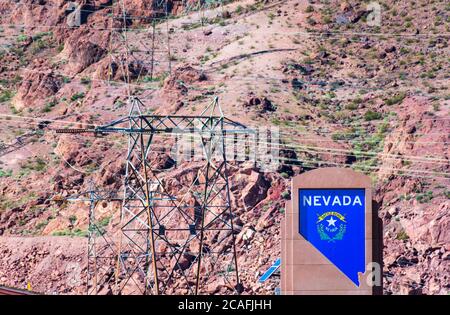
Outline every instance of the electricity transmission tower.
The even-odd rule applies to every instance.
[[[143,115],[140,109],[142,104],[139,99],[131,97],[130,115],[91,130],[62,129],[56,132],[63,133],[94,132],[103,134],[116,133],[126,134],[129,140],[126,158],[126,170],[121,218],[121,240],[118,246],[118,261],[115,272],[116,276],[115,294],[165,294],[178,293],[191,294],[212,293],[212,288],[219,288],[219,293],[240,293],[242,289],[239,276],[235,243],[234,216],[231,206],[225,138],[230,135],[250,132],[246,127],[224,117],[216,97],[210,106],[199,116],[171,116]],[[161,142],[179,145],[181,137],[201,146],[201,155],[191,154],[189,164],[185,163],[177,167],[175,161],[171,163],[157,163],[161,152],[151,150],[155,144]],[[221,115],[213,115],[218,111]]]
[[[123,81],[129,84],[133,81],[140,82],[144,80],[152,82],[157,77],[171,72],[172,62],[170,43],[170,32],[168,24],[169,12],[170,7],[167,0],[152,1],[152,13],[148,16],[145,15],[139,16],[127,11],[127,8],[123,0],[113,2],[111,9],[109,49],[109,62],[107,79],[110,81]],[[133,23],[140,25],[151,22],[151,33],[148,29],[142,30],[138,27],[133,27]],[[131,92],[128,85],[128,94],[131,95]],[[145,39],[142,38],[142,33],[145,33]],[[133,45],[129,44],[133,41]]]
[[[106,208],[108,202],[123,200],[117,196],[112,192],[102,191],[95,188],[92,180],[91,180],[87,191],[70,196],[63,200],[71,202],[85,202],[89,204],[88,223],[88,259],[86,289],[86,295],[96,295],[100,292],[109,293],[114,284],[114,268],[117,257],[117,249],[114,241],[107,232],[105,227],[111,219],[111,216],[104,216],[98,208]]]
[[[91,206],[90,210],[88,287],[91,294],[98,294],[101,289],[108,287],[116,294],[163,294],[242,293],[243,287],[239,278],[235,240],[234,216],[231,205],[227,163],[227,136],[250,132],[245,126],[224,117],[217,98],[199,116],[168,115],[164,116],[142,114],[143,103],[131,93],[130,80],[140,80],[141,70],[150,68],[150,76],[154,75],[157,63],[155,59],[155,19],[153,27],[150,67],[145,67],[142,60],[147,60],[139,48],[130,47],[128,26],[132,17],[127,13],[123,0],[120,0],[117,9],[113,10],[113,27],[121,16],[120,28],[112,27],[111,44],[119,44],[118,48],[111,47],[111,74],[122,73],[121,78],[128,86],[129,112],[127,116],[93,129],[59,129],[56,133],[91,133],[105,135],[119,133],[128,136],[128,148],[125,158],[126,170],[120,218],[120,238],[117,245],[107,238],[107,233],[96,225],[95,203],[109,198],[90,192]],[[187,143],[195,146],[182,154],[175,150],[175,160],[170,155],[174,148],[184,147]],[[107,254],[99,253],[97,239],[98,235],[105,240]],[[168,11],[167,0],[154,3],[164,6],[166,17]],[[166,48],[169,52],[169,72],[170,68],[170,39],[168,35]],[[111,257],[117,260],[115,266],[111,267]]]

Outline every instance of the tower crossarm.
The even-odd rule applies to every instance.
[[[100,133],[122,133],[129,134],[138,133],[155,134],[162,133],[183,134],[187,133],[208,134],[221,133],[225,134],[250,133],[254,131],[239,123],[223,117],[217,116],[169,116],[147,115],[138,115],[136,116],[130,116],[122,118],[105,125],[95,128],[95,132]]]

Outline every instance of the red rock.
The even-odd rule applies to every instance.
[[[13,99],[12,104],[18,112],[26,108],[32,108],[38,105],[42,105],[46,98],[54,95],[62,87],[62,79],[51,71],[53,70],[37,69],[33,69],[25,76],[17,93]]]
[[[257,204],[262,200],[266,198],[268,189],[269,189],[269,184],[261,173],[255,172],[253,171],[248,179],[249,182],[242,192],[242,198],[244,202],[244,207],[249,208],[253,207]]]

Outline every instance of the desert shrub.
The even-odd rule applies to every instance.
[[[373,110],[368,110],[364,115],[364,119],[367,121],[369,121],[381,119],[382,116],[381,113],[372,111]]]
[[[416,200],[420,203],[426,203],[430,201],[433,197],[433,193],[432,191],[428,191],[428,192],[421,194],[416,195]]]
[[[400,103],[405,99],[406,95],[406,93],[404,92],[400,92],[392,97],[385,100],[385,104],[388,105],[394,105]]]
[[[76,223],[77,219],[78,218],[74,215],[70,215],[72,216],[69,216],[69,220],[72,225],[74,225]]]
[[[81,92],[77,93],[76,93],[71,96],[71,101],[73,102],[79,99],[81,99],[85,97],[85,93]]]
[[[291,195],[290,193],[291,192],[287,190],[285,191],[281,194],[281,197],[286,200],[289,200]]]
[[[0,93],[0,103],[6,102],[10,100],[14,95],[14,93],[10,90],[5,90]]]
[[[409,237],[405,231],[403,230],[399,232],[398,231],[396,239],[399,240],[408,240],[409,238]]]
[[[55,100],[53,100],[48,102],[47,102],[42,110],[42,112],[45,112],[46,113],[51,111],[53,107],[54,107],[59,103]]]
[[[88,77],[83,77],[80,79],[80,83],[84,85],[87,85],[91,83],[91,79]]]
[[[0,178],[3,177],[11,177],[12,175],[12,170],[4,170],[0,168]]]
[[[305,13],[309,13],[314,12],[314,7],[312,5],[308,5],[305,10]]]

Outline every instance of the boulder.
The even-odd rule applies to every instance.
[[[257,172],[253,171],[249,177],[247,186],[243,189],[242,194],[242,199],[246,208],[251,208],[267,197],[267,192],[271,184],[266,180],[262,174]]]
[[[42,105],[43,101],[58,92],[62,85],[62,78],[51,71],[53,70],[47,70],[37,69],[29,72],[25,77],[16,95],[12,100],[12,104],[16,110],[20,111],[26,108],[31,108]]]

